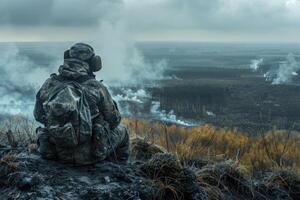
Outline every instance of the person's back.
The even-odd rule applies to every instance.
[[[127,160],[128,156],[128,149],[129,137],[126,129],[120,125],[121,117],[116,104],[112,99],[107,89],[101,82],[96,80],[93,72],[101,70],[101,60],[99,56],[95,56],[94,51],[90,46],[82,43],[78,43],[65,52],[64,60],[64,64],[60,66],[58,75],[54,74],[47,80],[37,94],[34,115],[37,121],[44,124],[45,128],[38,128],[38,139],[39,151],[44,158],[49,159],[57,159],[63,162],[77,164],[91,164],[106,159],[112,159]]]

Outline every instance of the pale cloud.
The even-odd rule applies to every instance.
[[[10,0],[1,0],[0,9],[0,24],[5,25],[9,25],[22,26],[26,25],[31,26],[78,26],[90,26],[97,25],[99,20],[114,20],[112,12],[113,13],[117,12],[119,7],[123,5],[123,2],[120,0],[84,0],[86,1],[78,0]]]
[[[286,39],[297,40],[297,36],[300,32],[300,0],[190,0],[84,0],[44,0],[46,1],[34,0],[21,1],[15,0],[0,0],[0,28],[1,32],[7,32],[8,27],[22,27],[26,26],[34,31],[37,28],[49,29],[49,39],[56,35],[60,35],[56,31],[61,27],[65,28],[66,32],[77,29],[82,37],[89,37],[89,33],[96,29],[104,23],[117,24],[125,24],[127,32],[140,39],[153,39],[160,35],[166,35],[171,33],[170,37],[162,37],[161,40],[172,38],[176,40],[188,37],[194,38],[201,37],[207,38],[212,35],[222,39],[223,34],[224,40],[228,40],[232,38],[241,38],[241,40],[262,40],[270,38],[269,35],[276,40],[280,39],[282,35],[286,35]],[[61,37],[66,38],[66,33],[62,30]],[[47,40],[47,33],[45,37]]]

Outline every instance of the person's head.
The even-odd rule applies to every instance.
[[[64,52],[64,59],[75,58],[73,59],[78,59],[85,62],[89,64],[90,69],[92,72],[96,72],[102,69],[102,63],[101,58],[99,55],[95,55],[94,50],[90,45],[83,43],[76,43],[69,49]]]

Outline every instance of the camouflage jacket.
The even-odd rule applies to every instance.
[[[46,116],[45,112],[43,108],[43,103],[47,101],[49,97],[49,90],[57,84],[65,80],[70,80],[75,81],[80,83],[83,88],[87,91],[87,98],[91,113],[92,119],[99,118],[103,119],[103,123],[108,124],[111,130],[116,128],[120,123],[121,117],[116,104],[113,100],[107,89],[102,82],[96,80],[94,75],[89,71],[89,67],[87,63],[81,61],[76,59],[66,59],[63,65],[60,66],[58,75],[52,74],[50,78],[46,80],[46,81],[38,92],[36,96],[36,102],[34,110],[34,116],[36,120],[45,125],[46,123]]]

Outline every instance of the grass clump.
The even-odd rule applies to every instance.
[[[158,153],[163,153],[165,150],[161,147],[157,145],[149,143],[145,140],[139,137],[131,139],[131,146],[130,144],[131,149],[130,156],[132,160],[148,160],[154,155]]]
[[[195,174],[190,170],[182,166],[174,154],[164,153],[160,153],[154,155],[149,161],[145,163],[141,166],[141,170],[146,177],[152,179],[155,186],[159,188],[159,191],[157,192],[156,199],[198,199],[202,200],[208,199],[207,194],[197,185],[196,178]]]
[[[198,170],[196,174],[198,183],[209,190],[219,188],[215,191],[219,193],[213,196],[221,196],[220,192],[228,195],[237,196],[237,194],[241,194],[245,197],[251,198],[254,196],[251,182],[247,178],[246,171],[234,162],[230,160],[225,161],[211,165],[208,165]]]
[[[0,159],[0,178],[6,177],[9,174],[18,171],[20,167],[20,163],[17,158],[16,154],[9,153],[5,155]]]
[[[299,176],[298,176],[293,173],[289,171],[280,171],[272,173],[265,179],[264,183],[266,190],[267,193],[273,196],[276,196],[276,194],[281,193],[286,194],[285,196],[289,199],[299,199],[300,197],[300,180]]]

